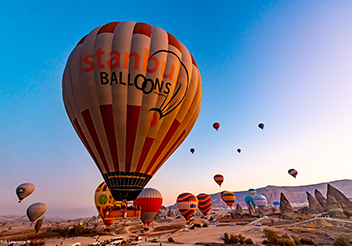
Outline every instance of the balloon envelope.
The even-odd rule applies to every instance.
[[[230,207],[233,205],[236,199],[236,197],[233,192],[228,191],[224,191],[221,193],[221,197],[224,202]]]
[[[248,193],[253,196],[256,195],[257,191],[256,193],[255,189],[252,189],[252,188],[248,190]]]
[[[260,123],[259,122],[258,127],[263,130],[265,126],[264,123]]]
[[[162,205],[163,199],[161,193],[157,190],[153,188],[144,188],[137,198],[134,202],[134,206],[140,206],[141,208],[141,219],[145,227],[148,227],[155,217],[159,211]]]
[[[219,174],[215,174],[217,175],[213,175],[215,176],[213,177],[215,182],[221,187],[222,182],[223,184],[224,179],[223,175]]]
[[[245,201],[248,207],[249,207],[249,205],[251,202],[254,208],[255,206],[255,202],[254,204],[253,196],[252,195],[248,195],[245,197]]]
[[[195,150],[194,148],[191,148],[190,151],[192,154],[196,151]]]
[[[42,226],[43,222],[43,218],[41,218],[36,222],[35,226],[35,230],[37,234],[38,232]]]
[[[288,172],[289,174],[295,178],[296,178],[297,174],[298,174],[297,170],[293,169],[289,169]]]
[[[265,207],[267,204],[267,199],[264,195],[260,194],[258,194],[254,196],[253,199],[254,202],[257,207]]]
[[[237,149],[237,152],[240,153],[241,153],[241,149]]]
[[[192,217],[195,212],[197,208],[198,201],[196,197],[193,194],[189,193],[181,193],[177,198],[177,206],[179,210],[186,220],[187,221]]]
[[[152,177],[189,134],[198,116],[201,104],[202,92],[201,76],[195,61],[185,46],[169,33],[157,27],[153,27],[147,24],[126,21],[122,22],[113,22],[96,28],[80,40],[69,56],[63,76],[62,84],[65,109],[76,132],[99,169],[115,200],[119,201],[128,200],[135,200]]]
[[[276,202],[278,201],[274,202],[273,201],[273,205],[275,208],[279,208],[280,206],[280,202]]]
[[[213,123],[213,128],[217,130],[219,129],[220,125],[218,122],[214,122],[216,123]]]
[[[198,202],[198,206],[199,210],[203,213],[204,216],[206,216],[210,210],[212,206],[212,201],[211,197],[207,194],[203,193],[201,193],[197,195]]]
[[[108,208],[108,207],[121,206],[121,203],[115,201],[105,181],[104,181],[96,188],[94,196],[94,200],[96,208],[100,216],[101,217],[106,228],[110,227],[111,225],[114,221],[114,219],[110,220],[104,220],[105,216],[104,215],[104,210]]]
[[[29,196],[35,189],[35,185],[31,183],[22,183],[24,184],[20,184],[16,189],[16,195],[17,195],[19,199],[19,203],[25,198]]]
[[[42,203],[34,203],[28,207],[26,212],[27,216],[31,222],[33,222],[41,216],[46,212],[47,208],[46,204]]]

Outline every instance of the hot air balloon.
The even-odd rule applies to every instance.
[[[236,197],[234,193],[229,191],[223,191],[220,195],[223,201],[231,208],[234,203],[236,199]]]
[[[197,208],[198,201],[196,197],[193,194],[189,193],[181,193],[177,198],[177,206],[179,210],[186,220],[187,221],[192,217],[195,212]]]
[[[198,203],[198,207],[199,209],[203,214],[205,216],[207,215],[212,206],[212,201],[211,197],[207,194],[203,193],[201,193],[197,195]]]
[[[158,27],[153,27],[147,24],[125,21],[123,22],[113,22],[96,28],[80,40],[69,56],[63,76],[62,84],[65,109],[76,132],[92,157],[108,186],[115,200],[120,201],[126,200],[130,201],[135,199],[157,171],[189,134],[195,123],[200,110],[202,94],[201,76],[194,59],[185,46],[177,40],[174,36]]]
[[[38,220],[37,221],[35,225],[35,227],[36,235],[42,226],[43,222],[43,218],[41,218]]]
[[[217,132],[220,127],[220,124],[218,122],[214,122],[216,123],[213,123],[213,128],[217,130]]]
[[[249,205],[251,202],[254,208],[255,206],[255,202],[254,204],[253,196],[252,195],[248,195],[245,197],[245,201],[248,207],[249,207]]]
[[[260,194],[258,194],[254,196],[253,199],[254,202],[257,207],[262,208],[266,206],[267,204],[267,199],[264,195]]]
[[[289,174],[295,178],[296,178],[297,174],[298,174],[297,170],[293,169],[289,169],[288,172]]]
[[[163,199],[161,193],[157,190],[153,188],[144,188],[135,201],[133,202],[135,207],[138,206],[142,207],[141,208],[141,219],[144,225],[144,227],[148,227],[155,217],[159,211],[162,205]]]
[[[241,149],[237,149],[237,152],[240,153],[241,153]]]
[[[33,222],[41,216],[46,212],[47,208],[46,204],[42,203],[35,203],[31,205],[27,208],[26,214],[27,212],[27,216],[31,222]]]
[[[280,207],[280,202],[276,202],[278,201],[274,202],[273,201],[273,205],[276,209]]]
[[[194,148],[191,148],[190,151],[192,154],[196,151],[195,150]]]
[[[115,206],[121,206],[121,203],[115,202],[107,185],[105,182],[102,182],[96,189],[95,191],[94,198],[96,208],[100,216],[101,217],[106,228],[110,227],[111,225],[114,221],[114,219],[106,219],[104,213],[104,212],[107,208],[111,208]]]
[[[30,183],[22,183],[24,184],[20,184],[16,189],[16,195],[17,195],[19,199],[19,203],[21,203],[21,201],[32,193],[35,189],[35,188],[34,184]]]
[[[215,176],[213,177],[215,182],[221,187],[222,182],[223,184],[224,179],[223,175],[219,174],[215,174],[217,175],[213,175]]]
[[[259,122],[258,127],[263,130],[265,126],[264,123],[260,123]]]
[[[253,196],[256,195],[257,191],[256,193],[255,189],[252,189],[252,188],[248,190],[248,193]]]

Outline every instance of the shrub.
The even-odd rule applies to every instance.
[[[279,236],[276,231],[267,229],[264,229],[265,236],[267,239],[268,243],[271,243],[276,244],[278,242]]]
[[[351,245],[348,240],[344,237],[343,236],[339,236],[334,243],[335,246],[349,246]]]
[[[248,245],[250,244],[254,244],[252,240],[253,239],[248,238],[244,240],[244,243]]]
[[[301,245],[301,243],[299,239],[293,235],[291,235],[291,237],[294,241],[296,245]]]

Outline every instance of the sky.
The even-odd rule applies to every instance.
[[[62,98],[62,77],[68,56],[80,39],[96,27],[114,21],[127,21],[144,22],[161,28],[172,34],[185,45],[195,59],[202,77],[203,89],[202,107],[197,122],[188,137],[155,175],[147,186],[158,189],[162,193],[165,206],[174,204],[178,195],[183,192],[190,192],[196,195],[202,192],[211,194],[225,190],[240,191],[272,185],[283,186],[303,185],[352,178],[352,156],[350,151],[352,144],[352,14],[352,1],[316,0],[306,1],[194,1],[47,1],[3,2],[0,12],[1,34],[0,85],[0,202],[0,214],[24,214],[27,207],[34,202],[45,202],[48,207],[47,215],[57,215],[64,216],[73,211],[78,216],[96,215],[93,196],[95,189],[104,179],[72,127],[65,110]],[[35,192],[18,205],[15,188],[24,181],[36,184]],[[221,188],[212,180],[215,173],[222,173],[226,179]],[[298,170],[297,179],[292,178],[286,171],[292,167]],[[218,132],[212,128],[213,122],[222,124]],[[261,122],[265,122],[265,130],[260,130],[256,125]],[[189,148],[195,148],[196,152],[192,155]],[[236,152],[237,148],[243,149],[241,155]]]

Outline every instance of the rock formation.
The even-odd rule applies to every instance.
[[[315,197],[319,202],[324,209],[326,209],[326,199],[319,190],[315,189]]]
[[[341,206],[343,210],[344,211],[352,215],[352,202],[340,191],[331,185],[329,184],[327,184],[327,196],[330,195],[334,197]]]
[[[345,215],[341,206],[337,201],[332,195],[328,194],[327,199],[327,206],[326,208],[329,216],[333,218],[347,218],[347,216]]]
[[[314,213],[320,213],[324,211],[324,209],[316,198],[312,196],[309,192],[306,192],[307,196],[307,198],[309,205],[309,212]]]
[[[294,219],[296,217],[292,207],[290,203],[287,199],[283,193],[281,193],[280,198],[280,204],[281,218],[286,219]]]
[[[235,215],[242,215],[243,214],[243,210],[241,206],[239,206],[241,205],[237,203],[235,213]]]
[[[250,201],[248,208],[250,216],[251,215],[255,215],[256,211],[252,203]]]

